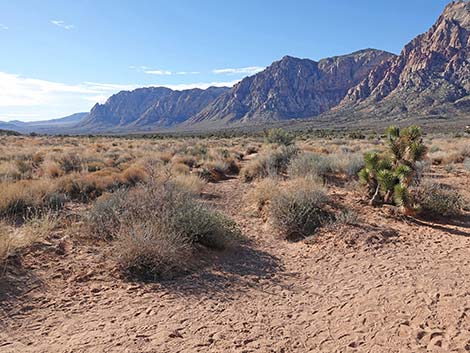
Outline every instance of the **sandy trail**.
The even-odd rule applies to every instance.
[[[382,211],[356,204],[357,195],[343,189],[332,188],[333,197],[358,209],[364,222],[360,227],[349,226],[322,233],[318,241],[310,243],[290,243],[276,239],[260,219],[248,216],[244,209],[243,196],[251,187],[234,178],[220,183],[207,185],[208,201],[235,219],[253,242],[232,253],[220,255],[215,261],[215,265],[196,274],[156,284],[129,283],[122,280],[103,250],[97,245],[82,246],[69,240],[65,254],[46,257],[54,262],[41,263],[33,252],[24,262],[33,264],[35,276],[44,280],[44,285],[18,295],[19,300],[4,300],[0,337],[0,352],[280,352],[470,352],[470,223],[468,214],[451,225],[401,220],[389,217]]]

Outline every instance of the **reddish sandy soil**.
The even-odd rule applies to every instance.
[[[22,265],[9,270],[0,293],[0,352],[355,352],[470,352],[470,218],[468,213],[458,219],[429,221],[400,218],[361,203],[361,195],[356,191],[338,187],[329,188],[333,199],[354,209],[360,216],[360,225],[338,227],[321,231],[314,240],[292,243],[277,239],[263,221],[246,211],[244,195],[252,187],[235,179],[207,185],[208,201],[237,221],[251,242],[231,252],[218,255],[213,264],[193,274],[158,283],[132,283],[121,278],[105,245],[84,243],[73,236],[59,240],[63,234],[54,234],[49,242],[22,256]],[[468,192],[470,188],[469,174],[441,180]]]

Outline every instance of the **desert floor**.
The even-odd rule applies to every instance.
[[[0,352],[366,352],[470,352],[470,218],[468,212],[459,218],[451,220],[424,221],[392,216],[385,210],[368,206],[357,191],[338,187],[330,187],[332,198],[353,208],[360,215],[360,225],[325,229],[310,240],[293,243],[278,240],[260,217],[254,217],[246,210],[245,195],[253,186],[234,178],[205,186],[205,201],[237,220],[250,242],[234,250],[210,259],[211,264],[190,275],[157,283],[130,282],[122,278],[109,259],[109,250],[101,243],[86,244],[58,232],[23,257],[22,265],[0,289],[2,304],[0,314]],[[457,177],[443,176],[442,181],[457,187],[469,197],[470,183],[468,175]]]

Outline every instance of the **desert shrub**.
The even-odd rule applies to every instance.
[[[470,171],[470,158],[469,157],[465,158],[465,159],[463,163],[465,170]]]
[[[274,176],[283,174],[287,172],[288,166],[291,160],[298,152],[298,148],[294,146],[282,146],[278,148],[260,155],[256,158],[249,161],[240,171],[240,176],[243,181],[248,182],[258,178],[263,178],[269,176]]]
[[[325,178],[329,173],[333,172],[333,168],[331,160],[326,156],[318,154],[312,153],[302,153],[295,158],[291,161],[288,167],[288,173],[290,177],[295,178],[306,177],[315,179],[318,178]]]
[[[25,219],[33,215],[40,214],[49,210],[55,211],[59,209],[63,206],[63,200],[60,195],[56,192],[55,185],[47,180],[35,180],[33,181],[21,181],[13,183],[6,183],[0,184],[1,193],[0,194],[0,217],[15,219]]]
[[[248,145],[250,146],[247,146],[245,153],[245,155],[249,155],[253,154],[258,153],[259,148],[258,147],[253,145]]]
[[[106,167],[106,165],[104,162],[95,160],[93,161],[88,161],[86,165],[87,171],[90,172],[95,172],[100,170]]]
[[[294,143],[295,137],[291,134],[284,130],[280,128],[276,128],[278,129],[271,129],[265,132],[265,139],[267,143],[276,144],[281,145],[288,146]]]
[[[67,153],[62,155],[58,158],[57,162],[60,167],[64,172],[65,173],[78,172],[82,170],[82,160],[80,156],[76,153]]]
[[[339,212],[339,213],[334,216],[334,219],[335,223],[347,225],[353,225],[358,224],[359,220],[359,217],[357,213],[352,210],[345,208]]]
[[[7,226],[6,224],[0,223],[0,264],[3,264],[4,262],[9,256],[11,252],[11,240],[10,230]]]
[[[364,159],[362,154],[358,153],[345,153],[343,154],[336,154],[328,156],[329,160],[330,160],[334,170],[339,173],[344,174],[349,177],[356,177],[361,169],[364,167]]]
[[[202,191],[206,183],[202,178],[194,174],[189,174],[187,175],[178,175],[173,177],[170,181],[176,185],[176,187],[180,189],[193,195],[199,195]]]
[[[0,165],[0,179],[4,181],[13,180],[17,180],[21,179],[21,174],[18,169],[16,165],[17,164],[12,161],[8,161],[1,164]]]
[[[45,153],[41,151],[37,151],[39,152],[34,153],[31,158],[32,162],[35,167],[39,167],[41,165],[45,158]]]
[[[258,178],[266,177],[268,174],[266,167],[266,160],[267,160],[266,156],[259,156],[258,158],[250,160],[240,171],[240,177],[242,181],[246,182],[250,182]]]
[[[45,176],[52,178],[57,178],[63,174],[63,171],[60,167],[56,162],[49,160],[47,160],[43,163],[42,168],[43,172]]]
[[[128,191],[124,189],[120,189],[111,194],[106,194],[97,199],[90,210],[85,214],[85,224],[89,235],[102,239],[109,240],[114,239],[118,234],[121,224],[121,220],[120,218],[124,212],[125,201],[125,197]]]
[[[450,216],[458,215],[465,206],[465,201],[458,191],[444,185],[435,182],[431,180],[425,180],[413,190],[414,200],[424,212],[426,212],[437,215]]]
[[[279,187],[277,182],[273,179],[269,178],[261,179],[250,192],[247,196],[249,202],[254,206],[257,211],[262,211],[269,205],[275,194],[279,191]]]
[[[173,154],[169,152],[163,151],[156,154],[156,158],[165,164],[169,163],[173,157]]]
[[[153,279],[183,270],[197,259],[200,247],[219,250],[230,246],[240,237],[240,233],[235,223],[226,217],[214,211],[208,209],[190,195],[169,182],[141,185],[129,190],[114,194],[103,200],[98,200],[90,212],[89,223],[90,230],[94,235],[117,239],[116,254],[121,268],[128,274],[148,279]],[[106,215],[112,215],[107,221],[101,222]]]
[[[194,156],[188,155],[181,155],[179,154],[172,157],[172,163],[176,165],[179,164],[183,164],[190,168],[194,167],[195,166],[197,162]]]
[[[32,177],[32,176],[33,167],[31,161],[27,160],[16,160],[15,162],[17,170],[21,176],[22,179],[28,179]]]
[[[416,180],[417,172],[416,163],[423,160],[427,152],[427,148],[423,143],[421,129],[415,126],[411,126],[401,130],[398,127],[392,126],[387,129],[386,144],[387,150],[383,153],[373,152],[369,152],[364,155],[365,166],[359,173],[359,177],[362,183],[367,185],[369,189],[370,201],[371,205],[377,205],[383,203],[392,203],[401,207],[404,212],[410,214],[415,212],[414,208],[411,202],[410,187]]]
[[[270,215],[274,228],[278,230],[285,239],[292,240],[306,237],[314,234],[316,230],[329,220],[329,215],[325,207],[328,201],[328,197],[322,187],[310,181],[301,179],[292,182],[290,185],[276,193],[271,201],[270,208]]]
[[[139,183],[142,182],[146,181],[148,178],[146,171],[139,167],[134,165],[129,167],[123,171],[121,175],[121,179],[123,183],[130,186],[134,186]]]
[[[226,166],[224,162],[220,161],[218,162],[206,162],[197,172],[199,177],[206,181],[215,183],[228,178],[225,173],[226,169]]]
[[[190,172],[190,168],[188,165],[181,163],[172,163],[171,166],[171,171],[173,174],[180,175],[189,174]]]

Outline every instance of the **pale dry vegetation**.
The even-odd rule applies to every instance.
[[[362,201],[367,200],[367,191],[359,183],[358,173],[366,166],[364,152],[387,153],[380,136],[342,136],[294,135],[277,129],[259,136],[220,138],[179,138],[55,137],[1,136],[0,144],[0,257],[3,262],[15,251],[48,236],[61,217],[79,213],[80,233],[95,241],[102,241],[114,248],[116,264],[126,273],[146,278],[157,278],[185,271],[193,267],[204,252],[229,248],[241,240],[241,233],[233,221],[208,205],[203,196],[211,193],[211,184],[235,178],[252,185],[246,200],[253,213],[240,208],[239,213],[247,212],[247,216],[261,217],[281,238],[292,240],[313,236],[322,226],[336,222],[347,225],[358,222],[357,212],[331,198],[331,188],[339,188],[350,194],[355,192]],[[409,198],[414,207],[433,215],[454,216],[469,208],[466,197],[436,177],[444,175],[456,178],[468,178],[470,154],[468,138],[424,136],[424,144],[429,148],[428,155],[413,165],[415,177],[426,182],[410,185],[410,189],[416,197]]]

